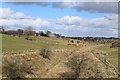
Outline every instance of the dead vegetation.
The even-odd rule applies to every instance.
[[[40,55],[44,58],[46,58],[50,60],[50,55],[51,51],[49,47],[44,47],[40,50],[39,55]]]
[[[36,53],[32,51],[31,54],[27,52],[22,53],[18,54],[14,54],[17,56],[11,55],[2,55],[4,56],[3,67],[3,77],[12,78],[17,78],[15,79],[22,78],[26,78],[28,73],[28,75],[31,77],[27,77],[28,78],[57,78],[63,78],[63,80],[76,80],[79,78],[107,78],[116,77],[116,73],[114,69],[109,65],[105,65],[106,61],[105,57],[99,52],[96,53],[95,48],[85,46],[87,47],[83,49],[82,47],[81,50],[65,49],[53,49],[55,50],[48,48],[50,47],[43,47],[39,52],[39,54],[38,55],[36,51]],[[31,76],[32,74],[34,76]],[[29,54],[26,54],[27,53]]]
[[[79,56],[81,55],[73,55],[72,57],[68,59],[68,60],[65,64],[69,69],[70,67],[72,71],[71,72],[67,72],[62,74],[60,74],[62,78],[66,79],[64,80],[70,80],[68,79],[73,80],[77,80],[78,79],[80,74],[82,70],[85,66],[86,65],[85,62],[87,59],[87,57],[86,59],[84,55]]]
[[[15,57],[11,56],[9,57],[4,57],[3,63],[4,62],[2,69],[3,78],[9,78],[7,79],[13,80],[25,78],[25,75],[28,74],[33,74],[32,70],[33,70],[32,66],[27,63],[27,62],[20,58],[20,56]]]
[[[75,80],[79,77],[80,71],[80,66],[82,65],[82,61],[80,60],[79,56],[74,56],[66,63],[67,67],[70,67],[73,71],[69,73],[65,73],[61,74],[61,77],[66,79],[69,80],[71,78],[74,80]]]
[[[73,78],[77,78],[79,75],[80,71],[80,67],[82,64],[82,60],[78,57],[80,56],[73,56],[66,64],[67,66],[71,68],[74,72],[72,75],[71,73],[72,77]],[[70,77],[68,76],[63,76],[66,77]],[[74,76],[73,77],[73,75],[74,75]]]

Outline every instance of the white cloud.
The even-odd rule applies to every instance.
[[[30,16],[26,16],[25,14],[21,12],[18,12],[14,14],[13,13],[12,18],[19,19],[23,19],[26,18],[24,19],[28,18],[32,18]]]
[[[110,35],[111,36],[116,36],[118,32],[118,15],[116,14],[111,15],[98,18],[94,18],[90,19],[84,18],[77,16],[64,16],[60,18],[56,19],[45,20],[40,18],[33,19],[32,17],[28,16],[21,12],[18,12],[14,13],[14,11],[13,11],[9,8],[0,8],[1,13],[5,15],[1,16],[0,15],[1,20],[0,18],[0,26],[2,26],[7,27],[4,29],[11,28],[12,26],[12,30],[14,27],[15,29],[18,28],[23,28],[23,29],[28,26],[30,26],[34,27],[34,29],[38,31],[43,30],[57,31],[65,34],[68,36],[75,36],[73,35],[80,36],[84,35],[88,36],[86,35],[95,36],[99,36],[101,35],[106,36]]]
[[[60,20],[56,23],[59,24],[72,25],[80,25],[80,21],[83,19],[77,16],[73,17],[75,16],[64,16],[63,18],[59,19]]]
[[[107,16],[99,18],[87,19],[76,16],[65,16],[59,19],[56,23],[56,24],[60,26],[65,26],[61,28],[64,30],[72,30],[70,31],[75,30],[79,32],[80,31],[88,32],[92,32],[101,33],[101,32],[105,34],[108,33],[110,33],[117,34],[118,30],[118,25],[117,27],[118,21],[118,15],[111,15]]]
[[[3,14],[1,15],[0,16],[0,26],[3,26],[11,28],[12,27],[17,28],[15,27],[19,28],[23,28],[28,26],[32,26],[37,28],[38,27],[44,27],[49,25],[49,22],[46,20],[40,19],[42,18],[37,18],[35,19],[29,16],[28,16],[21,12],[16,12],[16,13],[9,8],[0,8],[0,14]]]
[[[39,19],[0,19],[0,23],[1,21],[0,25],[10,28],[11,27],[24,28],[28,26],[31,26],[35,28],[47,27],[49,24],[49,22],[45,20]]]
[[[11,16],[11,14],[12,12],[10,8],[0,8],[0,15],[1,13],[0,18],[10,18]]]
[[[20,12],[16,12],[16,13],[9,8],[0,8],[0,15],[1,13],[0,18],[9,19],[13,18],[14,19],[23,19],[26,18],[24,19],[29,18],[30,20],[31,17],[24,14],[25,13]]]

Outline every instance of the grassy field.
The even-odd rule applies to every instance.
[[[3,58],[7,60],[8,58],[9,63],[10,63],[15,60],[16,62],[15,66],[18,64],[19,67],[19,63],[18,62],[26,64],[27,63],[28,64],[33,67],[34,77],[36,76],[38,79],[38,77],[45,78],[43,77],[57,78],[60,77],[61,74],[69,73],[73,73],[73,69],[72,69],[68,66],[66,66],[66,63],[71,61],[68,60],[73,58],[71,57],[77,56],[81,63],[81,67],[80,65],[81,71],[79,77],[89,77],[93,76],[95,77],[99,77],[99,75],[106,78],[106,77],[110,76],[109,77],[113,76],[114,77],[117,75],[114,69],[108,63],[107,65],[103,62],[101,58],[103,58],[103,59],[107,57],[109,60],[109,62],[113,64],[117,69],[118,61],[118,49],[116,48],[110,48],[110,45],[108,44],[102,44],[94,42],[90,42],[80,41],[79,46],[70,45],[66,45],[68,44],[68,40],[64,40],[60,38],[54,39],[53,41],[53,38],[39,37],[34,41],[26,40],[25,37],[18,37],[6,35],[3,35],[2,38],[2,49],[3,53],[6,52],[10,53],[13,52],[13,53],[19,51],[19,50],[23,51],[20,54],[3,54]],[[36,50],[39,50],[46,46],[52,48],[50,51],[50,59],[43,58]],[[74,40],[74,44],[76,44],[77,40]],[[105,53],[107,53],[107,55],[102,55]],[[25,67],[28,65],[22,65]],[[32,75],[30,74],[26,74],[30,76]],[[77,62],[78,64],[78,61],[75,61],[75,63]],[[17,60],[21,60],[22,61],[17,61]],[[30,51],[29,50],[33,50],[34,51]],[[14,59],[14,60],[11,59],[15,58]],[[4,67],[6,65],[5,63]],[[57,75],[53,75],[56,74],[58,74]],[[71,44],[73,44],[72,42]],[[25,61],[26,63],[24,63]],[[56,76],[58,75],[58,77]],[[109,68],[106,68],[107,67]],[[8,71],[8,68],[7,69]],[[113,74],[114,73],[116,74]]]
[[[37,40],[34,41],[26,40],[25,37],[20,37],[20,38],[18,37],[6,35],[2,35],[2,52],[16,52],[20,50],[37,50],[42,48],[46,46],[52,48],[56,48],[54,49],[58,48],[63,49],[68,49],[66,48],[70,49],[72,47],[67,46],[67,40],[63,41],[62,39],[53,40],[52,38],[39,37],[35,39]],[[110,60],[110,62],[116,66],[118,65],[118,48],[110,48],[110,45],[106,44],[102,46],[97,49],[105,52],[109,54],[107,56]],[[98,44],[99,46],[99,43],[87,42],[90,43],[86,45],[88,46],[90,45],[94,45]],[[75,48],[77,48],[76,46]],[[79,50],[79,47],[78,48]]]
[[[11,51],[15,52],[13,51],[24,50],[29,50],[40,49],[41,47],[48,46],[49,47],[50,46],[52,48],[62,47],[63,45],[60,44],[56,41],[52,41],[54,40],[43,37],[36,38],[36,40],[34,41],[27,40],[23,37],[18,38],[20,37],[18,37],[6,35],[2,35],[2,52],[13,52]]]

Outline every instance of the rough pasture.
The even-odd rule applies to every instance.
[[[67,45],[68,43],[68,39],[64,40],[61,38],[57,38],[54,40],[51,38],[40,37],[35,41],[33,41],[25,40],[24,37],[20,37],[9,36],[3,35],[3,46],[2,44],[3,52],[3,70],[6,69],[10,69],[5,67],[9,67],[5,64],[4,60],[5,61],[4,59],[7,59],[11,65],[11,62],[17,61],[17,65],[26,63],[27,65],[23,66],[26,68],[29,68],[31,72],[25,70],[20,73],[23,76],[18,75],[19,77],[32,78],[61,78],[70,77],[72,74],[72,78],[79,78],[77,77],[84,78],[116,78],[118,73],[117,71],[118,67],[117,60],[118,60],[117,51],[119,49],[115,48],[110,48],[110,45],[108,44],[100,44],[92,42],[79,41],[79,43],[78,43],[80,46]],[[50,53],[50,59],[45,58],[39,54],[41,48],[45,47],[46,46],[50,47],[51,52]],[[79,58],[74,60],[73,56],[78,56],[76,57]],[[76,41],[75,39],[73,44],[77,44],[77,40]],[[74,63],[75,61],[76,65],[72,65],[71,62]],[[18,70],[21,70],[23,68],[19,67],[20,69]],[[3,75],[3,77],[8,77],[5,75]],[[73,69],[74,66],[77,68]],[[3,71],[4,73],[2,74],[7,74]],[[78,64],[79,62],[80,64],[79,66]],[[77,71],[77,75],[76,73]]]
[[[38,51],[34,52],[25,52],[18,54],[5,54],[3,57],[5,60],[6,58],[12,61],[13,59],[10,58],[14,58],[17,62],[17,59],[21,60],[18,62],[19,64],[24,63],[21,61],[23,61],[28,64],[32,68],[32,72],[33,74],[28,73],[24,72],[25,76],[23,77],[30,78],[61,78],[61,75],[65,77],[68,77],[64,75],[70,75],[67,73],[70,73],[74,75],[74,70],[70,68],[70,67],[66,65],[67,62],[68,64],[70,60],[72,60],[71,58],[76,55],[82,61],[83,61],[80,66],[80,72],[78,77],[83,78],[88,78],[92,77],[97,78],[110,78],[117,77],[117,72],[114,66],[111,65],[109,61],[107,63],[101,60],[100,58],[106,58],[106,62],[107,60],[106,56],[105,56],[100,53],[99,56],[98,56],[94,54],[99,54],[94,51],[94,47],[91,46],[91,48],[85,47],[88,48],[86,51],[81,50],[77,50],[77,51],[73,49],[74,50],[62,49],[55,49],[51,51],[51,55],[50,60],[44,58],[38,54]],[[3,69],[6,65],[3,64]],[[20,58],[15,58],[18,57]],[[4,75],[3,77],[5,77]]]

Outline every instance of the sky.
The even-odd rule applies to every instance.
[[[95,37],[118,37],[118,3],[116,2],[74,2],[66,2],[62,1],[64,2],[1,2],[0,11],[0,26],[2,26],[6,29],[4,30],[12,30],[23,29],[26,27],[31,26],[33,27],[35,31],[39,32],[40,31],[45,31],[49,30],[49,31],[61,34],[64,36],[75,37],[86,37],[90,36]]]

